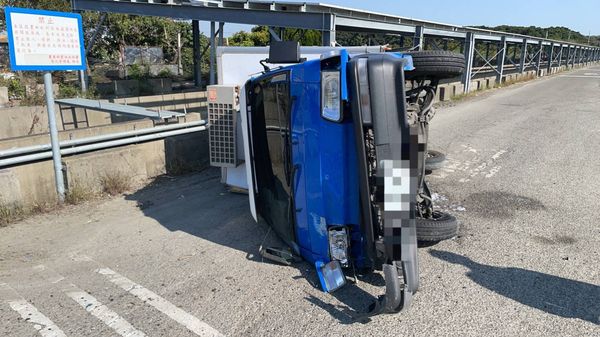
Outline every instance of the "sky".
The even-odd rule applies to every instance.
[[[278,2],[318,2],[367,10],[417,19],[460,25],[478,25],[495,26],[499,25],[538,26],[542,27],[557,26],[565,26],[586,35],[600,35],[600,0],[507,0],[497,1],[475,0],[429,0],[423,1],[409,0],[326,0],[322,1],[298,0],[294,1],[276,0]],[[224,31],[226,37],[240,30],[247,30],[248,26],[227,24]],[[208,32],[208,25],[203,23],[202,30]]]

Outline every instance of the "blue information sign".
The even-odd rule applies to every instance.
[[[81,15],[73,13],[5,7],[5,12],[11,69],[15,71],[49,71],[82,70],[86,69],[84,42]]]

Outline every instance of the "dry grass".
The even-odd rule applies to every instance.
[[[533,73],[526,73],[528,74],[524,74],[518,79],[514,78],[509,81],[504,81],[501,86],[502,87],[509,86],[515,84],[529,81],[534,79],[538,77]]]
[[[113,172],[111,173],[107,173],[100,177],[100,182],[103,192],[111,196],[119,195],[131,189],[132,182],[130,177],[120,172]]]
[[[25,217],[27,212],[25,210],[22,205],[16,204],[11,204],[0,202],[0,227],[5,226],[13,222],[20,220]]]
[[[70,203],[68,204],[76,205],[93,199],[97,196],[92,189],[81,184],[75,181],[69,188],[65,196],[65,202]]]

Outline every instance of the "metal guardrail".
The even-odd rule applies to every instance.
[[[87,109],[104,112],[112,114],[119,114],[137,117],[142,117],[161,120],[186,116],[182,113],[162,110],[153,111],[142,107],[129,105],[124,105],[96,100],[93,100],[81,98],[71,98],[69,99],[59,99],[55,100],[56,104],[72,107]]]
[[[476,59],[483,59],[483,65],[497,74],[497,81],[501,81],[507,62],[518,69],[521,73],[533,66],[539,75],[543,65],[547,63],[547,69],[565,65],[570,67],[600,60],[600,47],[523,35],[441,23],[319,3],[229,0],[218,1],[181,0],[72,0],[73,9],[77,11],[89,10],[93,11],[164,17],[193,20],[195,40],[199,39],[198,21],[211,21],[211,84],[215,84],[214,67],[216,60],[213,46],[222,43],[223,23],[231,23],[310,29],[322,31],[322,42],[324,46],[336,45],[336,31],[346,31],[391,34],[412,38],[414,50],[425,50],[427,39],[443,38],[459,41],[466,60],[466,71],[462,79],[465,92],[468,92],[473,74],[480,73],[474,67]],[[477,43],[492,44],[498,46],[493,58],[484,57],[477,49]],[[506,55],[509,47],[518,48],[520,56],[518,64]],[[215,22],[219,22],[219,31],[215,31]],[[270,33],[277,39],[275,30],[270,29]],[[201,54],[198,48],[197,55]]]
[[[205,131],[207,127],[206,121],[197,121],[188,123],[168,125],[157,127],[98,136],[60,142],[60,155],[65,156],[115,147],[162,139],[173,136]],[[10,166],[52,158],[52,144],[43,144],[34,146],[10,149],[0,151],[0,169]]]

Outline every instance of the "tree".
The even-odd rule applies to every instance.
[[[71,8],[70,1],[68,0],[0,0],[0,27],[2,30],[6,29],[6,25],[4,7],[16,7],[36,9],[41,9],[57,11],[70,12]]]

